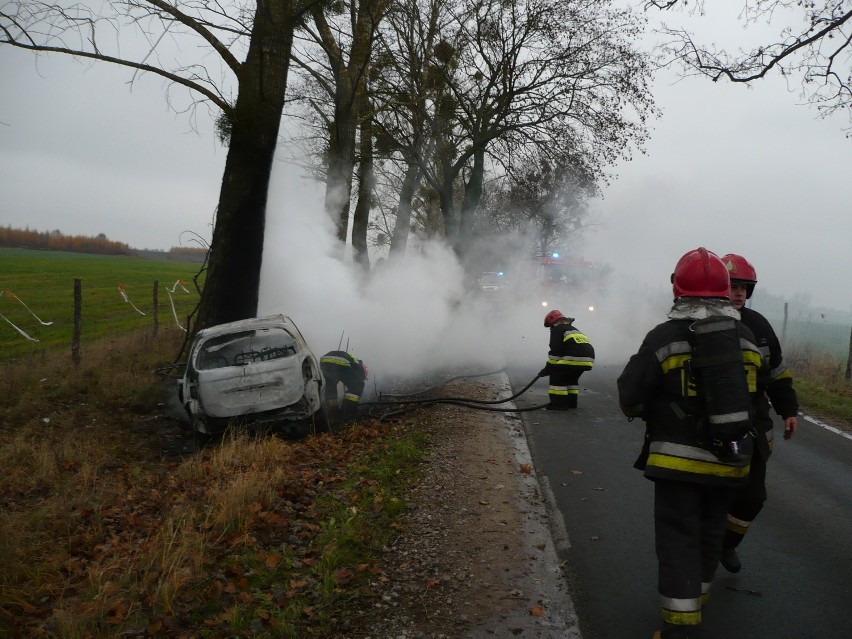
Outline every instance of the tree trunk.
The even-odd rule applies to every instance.
[[[415,161],[409,164],[401,186],[396,218],[389,251],[389,260],[394,260],[403,257],[406,252],[411,222],[412,202],[415,191],[420,181],[421,174],[420,167]]]
[[[484,177],[484,148],[476,148],[473,154],[473,164],[470,177],[465,185],[463,201],[459,217],[459,233],[458,244],[460,254],[464,254],[470,246],[474,216],[481,200]]]
[[[357,119],[353,105],[353,91],[346,85],[346,80],[338,80],[334,120],[331,129],[327,178],[326,183],[325,206],[326,212],[336,221],[337,237],[344,247],[347,239],[351,192],[353,177]]]
[[[374,177],[373,156],[373,118],[370,108],[369,99],[365,92],[361,94],[359,111],[362,115],[360,127],[360,155],[358,169],[358,196],[353,217],[352,244],[354,261],[369,270],[369,259],[367,241],[367,234],[375,181]]]
[[[334,114],[330,132],[328,167],[326,182],[325,211],[336,221],[337,237],[345,247],[347,237],[351,191],[355,166],[355,145],[357,129],[362,111],[361,96],[366,90],[366,76],[371,55],[374,37],[387,5],[387,0],[365,0],[351,5],[353,30],[351,48],[348,63],[344,61],[344,55],[335,36],[326,21],[322,8],[318,6],[312,9],[314,20],[321,38],[322,45],[334,74]]]
[[[212,325],[253,317],[257,314],[268,189],[284,100],[293,36],[293,9],[291,0],[260,0],[257,5],[248,55],[240,70],[238,95],[231,122],[230,143],[223,176],[212,241],[208,270],[193,331]]]

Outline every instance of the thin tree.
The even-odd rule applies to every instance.
[[[298,43],[294,63],[313,81],[314,87],[305,89],[305,96],[324,125],[325,148],[322,167],[316,173],[323,175],[326,183],[325,210],[335,222],[342,253],[349,231],[350,204],[358,147],[358,128],[366,114],[364,110],[370,102],[365,98],[367,91],[367,81],[376,33],[391,0],[353,0],[337,5],[337,11],[327,14],[320,6],[311,12],[312,24],[305,29],[306,38]],[[359,220],[359,233],[363,231],[365,237],[353,238],[353,243],[361,247],[366,245],[366,220]],[[363,260],[367,256],[358,254],[355,259]]]

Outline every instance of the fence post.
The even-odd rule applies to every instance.
[[[845,377],[846,380],[852,380],[852,329],[850,329],[850,338],[849,347]]]
[[[782,348],[786,347],[786,333],[788,317],[788,303],[784,302],[784,314],[783,321],[781,338],[781,342]]]
[[[154,280],[153,285],[153,333],[156,338],[158,331],[159,324],[158,315],[158,280]]]
[[[74,308],[73,329],[71,345],[72,360],[75,367],[79,367],[81,362],[80,342],[81,334],[81,312],[82,306],[81,283],[80,279],[75,278],[74,283]]]

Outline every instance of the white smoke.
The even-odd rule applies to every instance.
[[[350,261],[342,261],[332,222],[324,212],[322,187],[281,173],[274,177],[270,192],[260,297],[259,314],[286,313],[296,322],[316,356],[342,347],[365,361],[379,386],[384,380],[448,371],[461,367],[468,373],[493,371],[509,365],[528,367],[537,371],[546,361],[549,336],[541,321],[549,309],[533,303],[508,304],[494,307],[465,291],[465,272],[452,250],[440,242],[428,242],[415,249],[409,248],[404,258],[376,265],[369,276]],[[622,285],[616,273],[605,298],[601,299],[594,313],[571,307],[575,300],[558,300],[556,305],[564,314],[576,317],[575,325],[591,338],[599,361],[622,362],[637,348],[647,330],[663,319],[668,308],[662,288],[650,292],[633,285]]]

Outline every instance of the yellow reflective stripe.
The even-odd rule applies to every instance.
[[[548,393],[552,395],[569,395],[568,386],[549,386]]]
[[[661,361],[661,366],[664,374],[676,369],[683,368],[685,363],[691,359],[691,354],[683,354],[681,355],[672,355]]]
[[[334,356],[321,357],[321,363],[327,363],[350,367],[351,363],[347,359],[340,357]]]
[[[359,403],[360,399],[360,396],[358,395],[348,393],[344,393],[344,400],[347,401],[351,401],[357,403]]]
[[[738,467],[717,463],[674,457],[658,453],[651,453],[648,458],[647,465],[673,470],[711,476],[740,478],[748,476],[750,465]]]
[[[547,363],[550,364],[560,366],[575,366],[592,367],[594,360],[595,359],[586,357],[584,358],[579,357],[575,358],[561,358],[559,359],[548,357]]]
[[[787,368],[786,364],[782,362],[782,364],[777,367],[770,372],[770,377],[772,381],[776,381],[784,379],[792,379],[792,375],[791,371]]]
[[[699,625],[701,622],[701,611],[693,612],[680,612],[670,611],[663,609],[662,613],[662,617],[665,622],[674,625],[684,626],[689,625]]]
[[[563,337],[563,342],[567,341],[572,340],[579,344],[584,343],[590,343],[589,339],[586,335],[581,333],[579,331],[575,332],[566,332]]]
[[[661,597],[662,618],[667,623],[680,626],[697,625],[701,623],[701,597],[691,598],[677,598]]]

